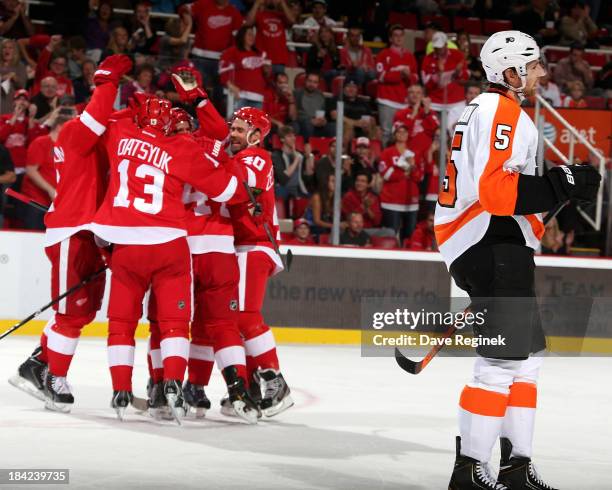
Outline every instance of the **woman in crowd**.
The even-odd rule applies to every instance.
[[[11,39],[4,39],[0,44],[0,76],[1,80],[0,85],[0,114],[8,114],[12,112],[13,101],[13,97],[16,90],[24,88],[27,81],[26,66],[21,62],[19,50],[15,40]]]
[[[321,74],[329,87],[332,79],[340,73],[336,68],[340,65],[340,56],[339,51],[336,46],[334,33],[330,27],[320,27],[318,34],[314,39],[314,41],[307,54],[306,65],[307,72],[317,72]]]

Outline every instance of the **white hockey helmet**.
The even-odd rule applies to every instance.
[[[521,96],[526,84],[526,80],[527,70],[526,65],[530,62],[540,59],[540,50],[534,38],[529,35],[519,31],[514,30],[510,31],[500,31],[490,36],[481,49],[480,58],[488,80],[493,83],[502,85],[516,92]],[[503,72],[509,68],[514,68],[522,81],[522,86],[518,88],[510,86],[504,79]]]

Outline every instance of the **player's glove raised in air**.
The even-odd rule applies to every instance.
[[[132,61],[127,55],[111,55],[103,60],[94,74],[94,83],[96,86],[110,82],[116,85],[119,84],[120,79],[132,69]]]
[[[601,177],[597,170],[589,164],[572,166],[561,165],[550,169],[546,176],[549,180],[556,196],[560,202],[572,199],[585,202],[591,202],[595,200],[600,186]]]
[[[198,85],[197,79],[194,75],[190,80],[186,80],[177,74],[172,74],[172,82],[182,102],[193,103],[200,99],[204,99],[208,98],[206,91]]]

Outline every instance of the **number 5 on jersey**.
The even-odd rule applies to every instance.
[[[457,199],[457,168],[453,156],[453,152],[461,150],[463,134],[464,133],[456,131],[453,136],[450,157],[447,163],[445,176],[444,176],[441,189],[439,195],[438,202],[440,206],[452,208],[454,207]]]

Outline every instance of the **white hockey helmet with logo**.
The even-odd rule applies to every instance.
[[[527,64],[535,60],[540,60],[540,50],[534,38],[520,31],[513,30],[511,31],[500,31],[490,36],[481,49],[480,58],[488,80],[490,82],[502,85],[516,92],[519,96],[523,97],[523,91],[526,85],[527,68]],[[522,81],[522,86],[518,88],[510,86],[504,79],[503,72],[509,68],[514,68]]]

